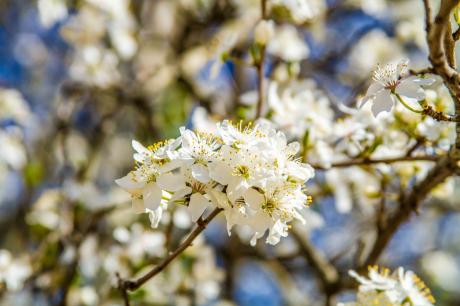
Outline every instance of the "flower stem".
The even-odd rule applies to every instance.
[[[402,98],[399,94],[395,93],[394,93],[395,95],[402,104],[405,107],[409,110],[415,113],[421,113],[419,114],[423,113],[423,110],[417,110],[408,105]]]

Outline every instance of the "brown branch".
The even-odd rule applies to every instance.
[[[444,37],[444,42],[445,50],[449,66],[450,66],[455,69],[456,68],[455,51],[455,41],[453,37],[452,31],[452,27],[450,22],[446,23],[446,33]]]
[[[215,208],[207,217],[203,219],[202,217],[197,221],[197,225],[195,228],[188,236],[178,247],[175,251],[169,253],[167,257],[163,259],[163,261],[148,272],[146,274],[135,280],[124,280],[120,278],[118,284],[118,288],[123,295],[127,294],[126,291],[134,291],[140,287],[149,280],[162,271],[167,267],[172,260],[173,260],[190,246],[193,242],[196,237],[204,230],[211,220],[215,218],[223,209],[219,208]]]
[[[458,0],[443,0],[441,4],[439,11],[433,23],[427,32],[427,40],[429,48],[429,59],[433,67],[435,73],[442,77],[444,82],[448,88],[455,103],[455,113],[460,115],[460,75],[449,63],[450,52],[452,54],[451,46],[447,45],[448,50],[446,50],[445,37],[450,28],[450,17],[451,13],[458,4]],[[458,152],[460,152],[460,123],[457,121],[456,128],[456,134],[457,134],[455,146]],[[429,6],[428,9],[426,7],[426,14],[429,14]]]
[[[294,238],[297,242],[299,246],[301,251],[300,255],[302,255],[312,267],[319,278],[323,287],[325,294],[329,297],[334,294],[337,290],[339,283],[339,273],[335,266],[329,262],[329,260],[322,255],[309,241],[308,237],[304,237],[299,231],[294,228],[291,233]]]
[[[450,153],[449,155],[442,157],[434,167],[430,171],[425,178],[408,192],[402,194],[398,210],[386,220],[384,227],[377,228],[377,237],[369,254],[360,266],[358,270],[362,271],[369,265],[375,264],[381,254],[385,249],[389,242],[400,226],[410,218],[412,212],[417,211],[422,201],[427,197],[431,190],[441,183],[450,176],[457,170],[456,160]]]
[[[423,2],[425,10],[425,28],[427,33],[430,31],[432,22],[432,13],[430,5],[429,0],[423,0]]]
[[[261,117],[265,102],[265,86],[264,73],[265,75],[264,66],[266,49],[266,45],[259,45],[259,50],[258,57],[256,63],[256,67],[258,78],[258,100],[255,119],[257,119]],[[261,0],[261,19],[263,20],[267,19],[266,7],[267,5],[266,0]]]
[[[267,19],[267,0],[261,0],[261,18],[263,19]]]
[[[453,39],[456,41],[460,39],[460,26],[452,35]]]
[[[419,75],[423,75],[431,73],[435,72],[433,71],[435,70],[431,67],[426,67],[428,68],[419,69],[421,70],[416,70],[410,69],[409,72],[410,75],[415,75],[415,76]]]
[[[427,104],[423,104],[423,110],[422,114],[425,115],[429,116],[438,121],[455,122],[460,122],[460,114],[457,114],[453,115],[442,113],[444,112],[437,111],[431,106]]]
[[[265,72],[264,72],[265,50],[265,46],[261,46],[260,49],[260,56],[259,61],[256,65],[257,72],[258,76],[258,100],[255,119],[257,119],[261,117],[265,102],[265,83],[264,76]]]
[[[126,306],[130,306],[130,302],[127,290],[124,290],[120,289],[121,294],[123,298],[124,304]],[[115,273],[117,280],[118,288],[122,288],[123,284],[123,280],[118,272]]]
[[[360,158],[348,161],[338,162],[334,163],[328,168],[319,165],[311,164],[312,167],[318,170],[327,170],[331,168],[343,168],[353,166],[358,166],[375,164],[382,163],[388,164],[393,163],[399,162],[422,161],[430,161],[434,162],[440,159],[440,156],[430,155],[425,156],[406,156],[391,158],[372,159],[366,158]]]

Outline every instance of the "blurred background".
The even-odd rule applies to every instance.
[[[254,26],[260,18],[260,0],[0,0],[0,305],[123,305],[116,287],[116,271],[125,277],[138,275],[160,260],[190,230],[192,223],[184,207],[173,207],[164,217],[158,229],[151,229],[147,214],[137,215],[131,212],[130,196],[115,185],[114,180],[133,168],[131,140],[135,139],[146,145],[162,139],[179,136],[178,127],[213,130],[216,121],[226,118],[249,120],[254,117],[254,104],[257,99],[257,74],[251,62]],[[269,80],[266,116],[286,131],[291,139],[303,140],[310,134],[308,162],[318,165],[327,164],[326,156],[356,156],[335,133],[349,129],[357,115],[350,111],[367,88],[376,64],[408,57],[414,70],[428,66],[422,0],[310,0],[307,9],[296,11],[282,1],[272,0],[270,15],[276,22],[275,37],[267,44],[266,75]],[[164,272],[131,295],[134,305],[239,305],[243,306],[325,305],[317,277],[304,257],[298,241],[290,236],[275,247],[260,242],[255,248],[250,247],[248,234],[241,228],[228,237],[223,218],[210,225],[203,236]],[[400,167],[387,165],[349,168],[327,171],[317,170],[316,179],[308,188],[315,201],[305,215],[308,225],[295,228],[345,273],[351,268],[360,248],[373,238],[373,214],[379,199],[387,198],[391,209],[393,192],[402,186],[408,187],[430,164],[414,162]],[[402,265],[417,272],[426,281],[440,305],[460,305],[460,205],[457,180],[452,178],[432,193],[421,213],[402,226],[381,258],[382,263],[391,267]],[[394,150],[400,138],[397,127],[406,126],[404,148],[418,141],[424,145],[413,148],[432,154],[445,151],[452,138],[449,126],[424,121],[424,129],[407,123],[414,119],[402,112],[400,123],[370,124],[361,129],[374,136],[353,134],[353,141],[372,141],[366,156]],[[299,100],[302,105],[289,111],[280,119],[275,97]],[[445,106],[450,102],[447,91],[439,83],[430,90],[430,98]],[[311,108],[323,121],[292,128],[302,118],[310,116]],[[349,301],[353,292],[344,290],[337,296],[340,301]]]

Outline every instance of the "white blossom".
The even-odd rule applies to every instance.
[[[325,8],[325,4],[323,0],[270,0],[274,4],[285,6],[289,11],[294,21],[298,23],[302,23],[307,21],[317,16],[322,13]]]
[[[277,28],[274,35],[267,45],[267,50],[268,52],[277,56],[288,62],[297,62],[307,58],[310,52],[308,46],[303,39],[299,34],[294,26],[290,25],[284,25]]]
[[[416,102],[425,99],[425,92],[421,86],[426,85],[431,85],[435,80],[428,78],[424,79],[413,76],[407,76],[408,68],[408,60],[402,60],[398,62],[394,62],[381,66],[379,64],[374,72],[373,77],[373,82],[369,88],[361,104],[362,105],[370,101],[372,102],[372,111],[375,116],[384,111],[389,112],[393,107],[398,96],[405,100],[408,103],[415,101]],[[418,110],[420,110],[420,106],[418,106]],[[417,105],[415,108],[417,111]]]
[[[65,0],[38,0],[38,7],[40,20],[41,24],[47,28],[53,26],[57,22],[67,17],[68,12]]]
[[[356,303],[344,304],[345,305],[369,305],[372,300],[375,305],[402,306],[433,306],[435,301],[431,294],[430,290],[426,286],[412,271],[405,271],[401,266],[393,272],[386,268],[380,269],[377,267],[370,267],[368,277],[359,276],[355,271],[350,271],[350,275],[356,279],[360,284]]]
[[[32,269],[29,259],[23,256],[21,257],[14,257],[8,250],[2,249],[0,251],[0,283],[4,283],[8,290],[14,291],[22,289],[24,281],[32,274]]]
[[[266,45],[274,35],[274,22],[271,20],[260,20],[256,26],[254,30],[254,38],[255,42],[261,45]]]
[[[310,198],[304,193],[304,183],[314,176],[314,171],[309,165],[299,162],[295,157],[299,150],[300,145],[296,142],[288,144],[284,134],[275,130],[268,124],[264,122],[257,123],[254,127],[250,126],[244,127],[241,123],[236,125],[227,121],[217,124],[217,134],[180,128],[180,138],[146,148],[133,140],[133,146],[137,153],[133,155],[138,167],[116,182],[133,196],[133,209],[139,213],[148,212],[155,217],[155,225],[160,220],[162,211],[170,204],[186,205],[193,221],[197,221],[209,207],[221,207],[227,219],[227,227],[229,232],[234,225],[245,225],[250,227],[253,235],[252,245],[268,231],[267,243],[275,244],[288,233],[288,223],[296,219],[303,221],[300,211],[310,202]]]

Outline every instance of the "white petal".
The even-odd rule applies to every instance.
[[[256,232],[261,233],[261,237],[265,232],[269,227],[270,227],[273,222],[271,218],[268,215],[268,214],[261,210],[260,209],[257,213],[248,220],[248,225]]]
[[[265,199],[264,195],[263,195],[254,189],[253,188],[249,188],[244,194],[243,197],[245,201],[251,208],[256,210],[260,209]]]
[[[216,161],[208,165],[210,177],[217,182],[223,185],[227,185],[231,179],[232,177],[231,172],[232,174],[232,169],[226,164],[222,162]]]
[[[281,237],[285,237],[288,235],[287,230],[288,230],[288,226],[280,220],[277,220],[275,224],[270,228],[270,230],[269,234],[267,238],[267,243],[272,245],[276,245],[280,240]]]
[[[204,165],[200,164],[195,164],[193,165],[192,166],[192,176],[197,180],[202,183],[208,183],[210,180],[209,172],[208,168]]]
[[[366,96],[371,96],[375,95],[385,87],[380,83],[378,82],[373,82],[369,87],[366,93]]]
[[[415,83],[421,86],[429,86],[433,84],[436,80],[433,78],[420,78],[413,76],[408,78],[405,80],[410,80]]]
[[[185,179],[182,175],[178,174],[166,173],[167,174],[160,175],[157,179],[157,183],[160,188],[167,191],[171,191],[174,192],[182,189],[185,188]]]
[[[175,200],[182,199],[187,195],[191,193],[192,192],[192,188],[187,186],[180,190],[179,190],[173,194],[173,197],[171,198],[171,202],[174,202]]]
[[[215,189],[210,189],[207,193],[211,199],[214,204],[218,207],[224,208],[228,208],[229,206],[229,202],[226,194],[220,191],[218,191]]]
[[[206,209],[210,204],[209,200],[205,198],[202,194],[198,193],[194,193],[191,197],[188,209],[190,213],[192,221],[196,222],[204,212]]]
[[[133,198],[132,203],[132,208],[134,212],[134,213],[139,214],[144,213],[145,211],[144,203],[142,199],[137,198]]]
[[[264,233],[255,232],[253,236],[250,241],[250,244],[253,248],[256,244],[258,239],[262,237]]]
[[[314,177],[314,170],[310,165],[303,163],[299,163],[291,161],[290,160],[287,164],[287,168],[288,172],[289,175],[304,181],[308,180]]]
[[[149,218],[151,223],[151,227],[153,228],[157,228],[161,219],[163,211],[164,210],[160,207],[155,210],[149,210]]]
[[[392,97],[389,90],[383,90],[376,95],[372,107],[372,111],[375,117],[381,112],[384,111],[390,111],[394,104]]]
[[[178,168],[183,165],[183,162],[179,160],[173,160],[171,161],[166,163],[161,166],[160,167],[159,169],[160,173],[164,173],[169,172]]]
[[[376,95],[379,94],[383,89],[384,91],[384,87],[381,83],[377,82],[375,82],[371,84],[365,96],[359,101],[358,102],[358,108],[362,108],[367,102],[374,100]]]
[[[134,192],[144,187],[145,183],[141,182],[135,181],[134,175],[130,172],[129,174],[123,177],[116,180],[115,181],[119,186],[129,192]]]
[[[142,144],[135,140],[132,140],[132,146],[134,149],[138,154],[134,154],[134,159],[139,162],[142,162],[144,159],[144,155],[149,155],[153,152],[150,151],[142,145]]]
[[[162,190],[158,186],[156,183],[150,183],[144,188],[143,192],[143,196],[144,202],[145,207],[149,209],[154,210],[158,208],[161,202],[162,198]]]
[[[423,89],[417,84],[411,81],[406,79],[406,80],[401,81],[401,83],[396,87],[395,92],[405,97],[412,98],[418,100],[423,100],[425,97],[425,93]]]
[[[375,95],[370,95],[372,96],[364,96],[362,99],[358,100],[357,105],[358,108],[362,108],[367,102],[372,101],[375,99]]]
[[[300,150],[300,146],[299,142],[293,142],[289,144],[286,149],[286,154],[289,155],[293,155],[297,154]]]
[[[227,187],[227,193],[229,200],[233,203],[238,199],[242,197],[249,187],[249,186],[245,180],[239,177],[232,177]]]

